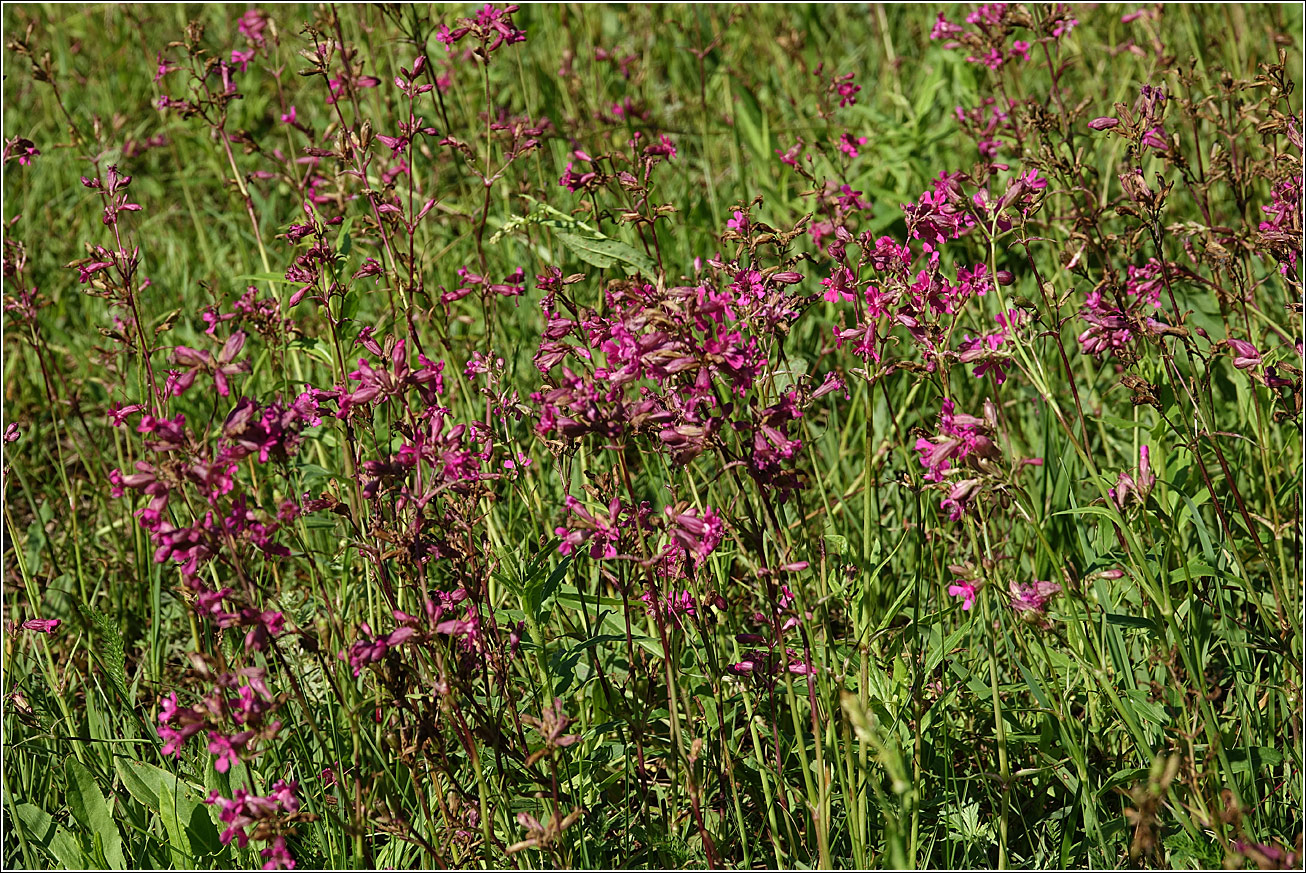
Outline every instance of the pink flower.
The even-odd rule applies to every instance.
[[[947,39],[954,39],[965,32],[963,28],[948,21],[943,13],[939,13],[930,34],[930,40]]]
[[[1251,343],[1241,339],[1229,338],[1227,342],[1229,347],[1234,353],[1234,365],[1237,369],[1245,370],[1258,365],[1262,360],[1261,352]]]
[[[234,66],[238,66],[241,72],[246,72],[249,61],[253,59],[255,55],[255,51],[251,49],[246,51],[232,50],[230,58],[230,63]]]
[[[1123,511],[1132,500],[1141,504],[1145,503],[1157,479],[1151,470],[1149,450],[1148,446],[1142,445],[1139,451],[1139,461],[1134,473],[1120,472],[1115,486],[1108,491],[1109,497],[1119,511]]]
[[[247,828],[256,831],[255,839],[269,840],[269,836],[257,836],[267,833],[267,826],[276,826],[277,822],[298,812],[300,805],[297,795],[298,783],[278,780],[267,796],[254,796],[244,789],[237,789],[233,798],[224,798],[214,789],[204,803],[221,806],[219,819],[228,826],[219,837],[224,846],[235,840],[241,849],[248,845],[250,838]],[[268,860],[263,869],[293,868],[294,860],[287,851],[284,838],[278,835],[270,838],[270,846],[260,854]]]
[[[839,150],[847,155],[851,158],[856,158],[859,156],[858,147],[864,145],[869,141],[867,137],[853,137],[849,132],[844,132],[840,137],[838,143]]]
[[[837,267],[830,277],[821,280],[821,284],[827,289],[822,296],[824,300],[832,303],[853,301],[856,281],[851,272],[847,268]]]
[[[988,436],[989,426],[985,420],[968,414],[954,414],[953,400],[944,398],[941,409],[938,435],[928,439],[919,437],[914,447],[921,455],[921,464],[927,468],[925,480],[939,483],[955,461],[960,461],[973,455],[981,457],[996,455],[996,448]]]
[[[262,869],[266,870],[293,869],[297,866],[295,860],[288,850],[285,837],[277,835],[268,846],[260,851],[260,856],[266,859]]]
[[[958,580],[957,582],[949,586],[948,591],[949,596],[962,598],[962,606],[963,610],[967,611],[971,610],[975,602],[978,592],[980,586],[973,582],[969,581]]]
[[[801,154],[803,146],[801,139],[788,149],[784,151],[778,149],[774,152],[780,156],[781,162],[792,167],[797,167],[799,158]]]
[[[840,97],[839,106],[842,108],[856,103],[856,95],[862,88],[854,83],[854,73],[848,73],[841,76],[834,77],[831,83],[831,88]]]
[[[246,338],[245,332],[237,331],[228,338],[216,357],[209,352],[182,346],[174,348],[174,362],[187,368],[169,381],[170,394],[180,396],[191,387],[199,373],[206,372],[214,377],[218,394],[224,397],[229,395],[228,377],[250,371],[252,365],[247,361],[235,362],[244,345]]]
[[[682,627],[682,616],[696,617],[698,606],[691,593],[686,590],[676,592],[666,592],[661,607],[664,615],[668,617],[676,628]],[[650,592],[645,592],[640,598],[646,605],[646,614],[655,616],[654,595]]]
[[[54,632],[61,625],[61,620],[55,619],[30,619],[25,621],[20,625],[20,629],[27,630],[43,634],[49,634]]]
[[[662,134],[659,139],[658,143],[651,144],[644,148],[644,154],[651,157],[656,156],[671,158],[675,158],[677,151],[673,143],[668,135]]]
[[[16,158],[20,165],[26,166],[31,164],[34,157],[39,156],[41,153],[29,139],[16,137],[5,142],[3,157],[5,164]]]
[[[711,506],[707,506],[700,517],[696,509],[691,508],[676,515],[671,507],[667,507],[665,511],[672,524],[671,532],[676,546],[701,562],[720,544],[724,527],[721,517],[714,512]]]
[[[1048,581],[1037,581],[1027,585],[1011,581],[1009,587],[1012,609],[1019,613],[1033,613],[1041,616],[1046,610],[1047,601],[1062,590],[1060,583]]]

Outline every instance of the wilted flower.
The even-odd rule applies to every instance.
[[[1046,611],[1047,601],[1054,595],[1061,591],[1061,585],[1055,582],[1047,581],[1036,581],[1030,584],[1022,584],[1013,580],[1009,584],[1011,606],[1017,613],[1032,613],[1040,616]]]

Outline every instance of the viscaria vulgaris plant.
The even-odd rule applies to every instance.
[[[1300,52],[1278,12],[992,3],[961,10],[340,7],[207,10],[173,36],[142,27],[132,38],[139,87],[106,115],[69,75],[103,47],[47,55],[49,11],[5,11],[19,104],[40,98],[48,123],[29,126],[6,108],[4,284],[6,400],[5,812],[24,838],[5,863],[304,867],[644,866],[683,867],[1293,865],[1301,857],[1299,719],[1302,232],[1302,115],[1292,67]],[[1213,46],[1207,24],[1220,16],[1253,34]]]

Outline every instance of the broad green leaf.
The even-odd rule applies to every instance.
[[[350,235],[350,231],[355,220],[355,216],[347,216],[341,225],[337,234],[335,244],[335,249],[342,255],[348,255],[350,250],[352,241]]]
[[[1233,772],[1244,772],[1249,771],[1254,774],[1264,774],[1267,769],[1276,767],[1282,763],[1284,754],[1272,747],[1252,746],[1231,748],[1227,749],[1227,754]]]
[[[73,817],[87,832],[93,838],[98,838],[107,861],[112,869],[118,870],[126,868],[122,846],[122,839],[107,802],[89,769],[75,758],[69,758],[65,767],[68,784],[68,803]]]
[[[82,869],[87,865],[86,856],[76,838],[64,827],[55,823],[50,815],[37,805],[28,803],[15,806],[13,810],[16,818],[30,838],[64,868],[71,870]]]
[[[554,234],[572,253],[590,265],[603,269],[618,263],[631,268],[646,276],[651,277],[656,275],[656,266],[648,257],[625,243],[601,236],[586,237],[558,229]]]
[[[529,226],[541,226],[551,229],[558,241],[584,262],[601,269],[607,269],[618,263],[651,278],[657,274],[656,266],[650,258],[626,243],[608,237],[587,224],[542,202],[532,200],[532,210],[526,216],[511,216],[490,239],[491,244],[496,243],[506,235],[518,232]]]
[[[115,762],[115,768],[127,791],[136,800],[151,811],[157,811],[159,807],[159,788],[160,774],[175,778],[156,767],[145,763],[118,758]]]
[[[187,821],[195,811],[193,805],[179,799],[174,792],[161,785],[160,805],[157,811],[168,835],[168,842],[174,865],[178,867],[194,867],[195,853],[188,834],[183,822]]]
[[[203,795],[199,790],[180,780],[173,774],[147,763],[118,759],[116,769],[128,792],[140,803],[159,815],[167,833],[174,862],[179,867],[195,867],[197,850],[201,856],[219,854],[222,850],[213,818],[216,814],[216,807],[207,807],[202,803]]]

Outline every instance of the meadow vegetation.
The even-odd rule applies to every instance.
[[[5,867],[204,868],[1298,867],[1302,856],[1302,20],[1300,6],[778,6],[4,5],[4,443],[3,860]]]

